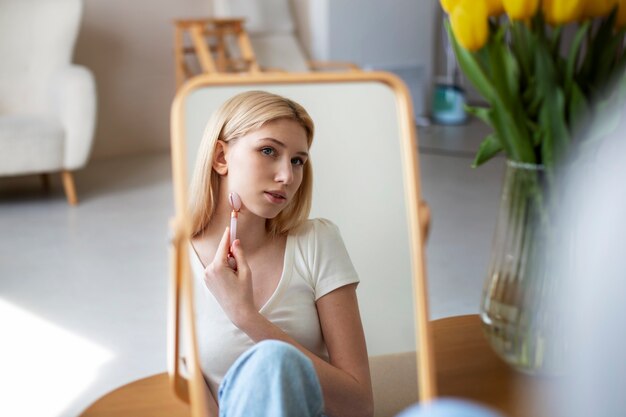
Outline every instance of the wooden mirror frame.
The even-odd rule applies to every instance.
[[[421,197],[417,140],[411,97],[405,84],[393,74],[382,72],[347,72],[343,73],[264,73],[248,75],[202,75],[188,80],[177,92],[171,111],[171,145],[175,208],[175,215],[171,222],[171,275],[169,309],[168,350],[168,372],[172,388],[178,397],[190,404],[193,416],[208,416],[208,389],[200,369],[196,337],[191,274],[188,256],[187,243],[191,236],[190,220],[187,211],[188,165],[186,160],[185,99],[197,89],[214,86],[249,86],[256,89],[264,85],[310,84],[372,82],[381,83],[391,88],[395,95],[400,133],[403,179],[409,239],[409,248],[413,291],[414,319],[417,344],[417,376],[420,402],[428,402],[436,396],[436,386],[428,303],[425,265],[424,244],[429,222],[429,212]],[[183,336],[188,349],[186,358],[187,378],[181,374],[180,345]],[[182,319],[186,320],[185,332],[181,331]]]

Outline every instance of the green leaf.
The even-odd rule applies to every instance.
[[[491,52],[487,56],[491,78],[488,77],[486,67],[481,66],[478,60],[485,57],[481,52],[474,54],[464,49],[456,42],[448,22],[446,22],[446,28],[461,68],[465,74],[483,97],[491,104],[493,111],[490,118],[493,127],[508,157],[517,161],[533,163],[536,161],[531,139],[524,123],[525,116],[519,99],[511,99],[515,96],[511,91],[512,82],[506,72],[510,70],[515,78],[518,71],[508,58],[503,58],[504,53],[494,54],[499,57],[499,64],[493,65]],[[508,48],[505,42],[503,32],[499,43],[493,47],[502,52]],[[503,86],[501,90],[496,87],[496,83]]]
[[[490,118],[494,129],[508,158],[517,161],[522,162],[535,163],[536,160],[531,140],[525,127],[517,124],[512,112],[499,102],[494,104]]]
[[[591,81],[596,88],[602,88],[606,83],[611,81],[613,77],[613,70],[616,64],[620,40],[618,38],[611,36],[603,45],[600,51],[598,51],[593,74]]]
[[[615,132],[620,124],[623,117],[622,112],[624,101],[624,84],[622,83],[617,86],[618,90],[617,94],[612,94],[596,103],[596,115],[592,121],[588,136],[585,140],[587,145],[595,144],[606,137]]]
[[[532,123],[531,131],[531,135],[533,144],[533,146],[537,147],[538,145],[539,147],[542,142],[543,138],[543,132],[539,125]]]
[[[572,84],[574,81],[574,74],[576,69],[580,54],[581,45],[590,27],[590,21],[587,21],[579,27],[571,44],[566,63],[566,67],[564,81],[565,90],[567,95],[570,96],[571,92]]]
[[[491,77],[491,81],[497,94],[491,102],[493,110],[487,114],[500,142],[501,146],[509,158],[525,162],[534,162],[535,158],[531,139],[525,123],[527,118],[521,97],[520,86],[522,79],[520,72],[520,66],[516,57],[505,40],[506,29],[511,26],[503,25],[493,34],[486,46]]]
[[[559,57],[560,53],[560,48],[562,33],[563,26],[558,26],[553,29],[551,34],[550,41],[550,50],[552,55],[555,59]]]
[[[535,65],[535,75],[537,82],[537,87],[542,93],[542,95],[548,95],[557,80],[554,62],[550,54],[548,45],[544,42],[538,42],[536,50]]]
[[[502,146],[496,134],[490,134],[484,139],[480,145],[475,159],[472,164],[472,167],[475,168],[481,165],[492,158],[497,154],[503,150]]]
[[[518,21],[514,21],[510,23],[511,36],[510,47],[519,65],[523,82],[532,78],[535,64],[534,63],[534,51],[536,47],[536,40],[525,23]]]
[[[470,114],[476,117],[482,121],[487,125],[492,126],[491,115],[491,108],[465,105],[465,110]]]
[[[616,59],[614,71],[614,77],[612,77],[616,79],[616,82],[624,83],[625,79],[623,75],[626,68],[626,53],[622,50]],[[622,29],[616,34],[616,38],[620,39],[624,39],[626,35],[626,29]]]
[[[511,99],[514,100],[516,106],[519,106],[520,71],[519,66],[517,61],[506,47],[502,56],[503,62],[503,66],[505,73],[506,81]]]
[[[485,73],[483,69],[475,58],[472,53],[459,45],[455,38],[448,21],[446,21],[445,24],[449,39],[452,45],[460,67],[461,67],[464,73],[470,81],[479,92],[487,101],[492,102],[492,101],[497,93]]]
[[[555,165],[561,161],[570,142],[568,129],[565,120],[565,100],[563,91],[558,87],[552,94],[548,95],[546,99],[543,103],[540,112],[540,123],[545,132],[541,146],[542,161],[547,169],[552,169]]]
[[[617,103],[617,108],[622,109],[626,100],[626,77],[622,68],[622,72],[618,75],[620,75],[615,82],[618,91],[617,98],[618,102]],[[626,55],[623,57],[626,58]]]
[[[589,117],[590,110],[586,98],[577,83],[573,82],[572,81],[568,112],[569,116],[568,118],[571,128],[571,133],[576,133],[580,127],[585,125]]]
[[[522,97],[528,119],[536,120],[539,110],[542,101],[545,93],[538,88],[538,85],[535,77],[532,77],[529,81],[527,88]]]
[[[613,34],[617,12],[617,7],[615,7],[607,18],[602,20],[600,25],[594,35],[592,31],[589,32],[590,36],[590,40],[586,46],[586,54],[579,79],[579,84],[583,80],[587,81],[587,85],[581,85],[584,91],[592,94],[607,81],[606,77],[611,65],[612,60],[615,56],[615,51],[617,40]]]
[[[484,72],[489,78],[490,74],[490,66],[488,54],[486,48],[483,47],[477,51],[476,51],[472,54],[480,68],[482,68]]]
[[[516,21],[510,23],[511,39],[510,46],[520,65],[521,70],[524,77],[529,77],[530,73],[531,73],[529,59],[531,55],[528,52],[528,47],[523,35],[520,30]]]
[[[493,34],[486,46],[491,70],[492,82],[500,97],[506,106],[515,111],[520,110],[519,105],[519,91],[520,85],[519,72],[519,66],[516,59],[512,53],[504,39],[506,30],[509,25],[503,25]]]

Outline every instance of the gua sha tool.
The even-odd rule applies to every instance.
[[[229,202],[232,208],[230,224],[230,244],[232,245],[236,238],[237,232],[237,228],[238,214],[241,208],[241,200],[239,196],[236,192],[231,192],[229,195]],[[229,248],[228,261],[229,265],[232,269],[236,269],[236,262]]]
[[[236,192],[231,192],[229,195],[229,200],[232,210],[231,214],[230,227],[230,241],[231,245],[236,239],[238,214],[241,208],[241,200],[239,196]]]

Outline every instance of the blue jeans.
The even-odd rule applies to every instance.
[[[229,369],[219,387],[218,399],[221,417],[323,417],[323,401],[320,384],[311,360],[290,344],[274,340],[266,340],[258,343],[241,355]]]
[[[323,401],[320,384],[312,362],[302,353],[290,344],[273,340],[269,340],[258,343],[239,357],[229,369],[220,385],[218,394],[220,413],[220,417],[323,417]],[[415,405],[403,411],[396,417],[502,417],[497,412],[468,401],[451,398],[440,398],[429,404]]]

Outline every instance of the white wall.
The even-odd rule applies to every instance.
[[[329,3],[330,34],[329,59],[346,59],[354,61],[362,65],[392,67],[390,66],[403,67],[416,66],[421,63],[420,55],[424,53],[419,42],[420,31],[419,24],[419,3],[414,0],[362,0],[358,2],[346,0],[334,0]]]
[[[394,72],[404,79],[412,92],[416,114],[426,114],[429,110],[429,97],[432,84],[434,68],[435,44],[434,40],[436,12],[439,6],[436,0],[292,0],[298,21],[299,35],[303,45],[314,59],[327,60],[345,60],[354,62],[367,69],[380,69]]]
[[[181,0],[177,1],[159,0],[84,0],[84,11],[82,24],[75,52],[75,61],[90,68],[95,74],[98,92],[98,115],[96,135],[92,158],[101,158],[122,155],[162,151],[169,149],[169,111],[175,87],[173,52],[173,20],[177,18],[207,16],[210,8],[208,0]]]
[[[177,18],[194,18],[208,16],[212,10],[211,0],[181,0],[177,1],[157,0],[84,0],[84,15],[75,53],[75,61],[90,68],[94,72],[98,89],[98,115],[96,135],[92,158],[97,159],[133,154],[157,152],[169,149],[169,108],[175,92],[173,49],[173,20]],[[312,58],[323,59],[351,60],[366,68],[390,70],[404,78],[413,94],[417,114],[426,112],[432,76],[433,36],[433,18],[437,0],[292,0],[294,14],[298,22],[300,39]]]

